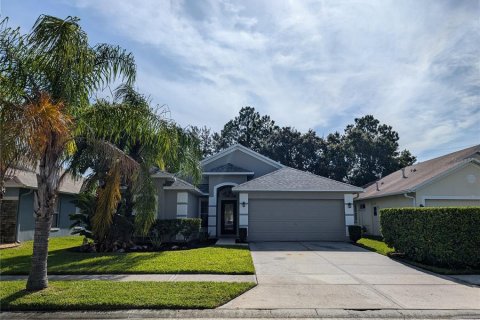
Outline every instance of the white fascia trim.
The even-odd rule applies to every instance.
[[[360,198],[355,198],[354,201],[360,201],[373,199],[385,197],[389,196],[402,195],[406,193],[412,193],[416,191],[410,190],[404,190],[402,191],[397,191],[383,194],[379,195],[374,195],[366,197]]]
[[[466,166],[471,163],[475,164],[480,165],[480,161],[474,158],[470,158],[461,162],[455,166],[423,182],[415,186],[412,190],[413,192],[433,183],[438,180],[456,171]]]
[[[308,189],[303,189],[299,190],[299,189],[292,190],[272,189],[267,190],[263,189],[240,189],[232,188],[232,191],[237,192],[246,192],[244,193],[253,192],[316,192],[337,193],[342,193],[349,194],[354,193],[363,192],[363,189],[353,190],[349,191],[341,190],[328,190]]]
[[[204,172],[203,175],[254,175],[254,172]]]
[[[274,166],[278,168],[282,168],[285,166],[280,163],[273,160],[256,152],[239,144],[236,144],[215,154],[201,161],[202,166],[212,162],[224,156],[237,150],[240,150],[248,154],[257,159]]]

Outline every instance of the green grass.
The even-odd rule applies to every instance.
[[[390,253],[394,252],[394,249],[387,246],[383,241],[367,238],[361,238],[357,243],[359,246],[369,250],[372,251],[376,252],[383,255],[387,255]]]
[[[196,249],[158,252],[124,253],[83,253],[70,250],[80,245],[83,238],[79,236],[51,238],[49,244],[48,274],[141,274],[150,273],[154,274],[169,273],[196,273],[219,274],[254,274],[254,269],[250,253],[247,248],[206,247]],[[28,274],[30,267],[33,241],[27,241],[18,247],[0,250],[0,274]]]
[[[0,307],[1,311],[12,310],[106,310],[143,308],[156,309],[201,309],[218,307],[255,286],[255,283],[200,282],[125,282],[103,281],[51,281],[47,289],[37,292],[25,292],[25,281],[0,281]]]
[[[416,267],[430,271],[435,273],[447,275],[472,274],[480,274],[480,270],[476,269],[455,269],[436,266],[427,265],[419,262],[413,261],[408,259],[395,256],[394,259],[411,265]],[[389,256],[396,251],[392,248],[387,246],[383,241],[375,239],[367,238],[361,238],[356,244],[361,247],[378,253],[384,255]]]

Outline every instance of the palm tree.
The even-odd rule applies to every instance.
[[[76,149],[75,142],[81,137],[85,140],[93,140],[97,150],[110,155],[115,166],[133,172],[137,164],[117,148],[89,130],[84,110],[89,107],[89,99],[92,93],[120,76],[128,83],[132,83],[135,78],[136,69],[133,56],[119,47],[102,44],[90,47],[86,33],[80,27],[78,18],[68,16],[65,20],[43,14],[37,20],[31,32],[27,35],[21,35],[18,30],[7,27],[4,19],[0,32],[0,68],[2,84],[0,91],[2,136],[8,128],[17,129],[14,147],[26,146],[28,151],[20,156],[28,163],[38,165],[37,181],[38,185],[35,208],[35,229],[31,271],[27,283],[27,290],[40,290],[48,286],[47,271],[48,241],[50,226],[58,189],[64,175],[62,168],[68,158]],[[113,131],[128,130],[129,123],[136,119],[131,119],[126,125],[109,129]],[[2,141],[2,164],[6,164],[7,152],[3,152],[5,145]],[[105,131],[104,137],[114,138],[120,134]]]
[[[106,162],[104,158],[96,156],[97,152],[88,142],[77,141],[77,146],[81,146],[71,159],[71,170],[77,174],[84,174],[88,168],[91,172],[87,179],[87,185],[96,185],[97,207],[92,219],[92,225],[96,239],[100,241],[105,238],[112,222],[112,216],[121,198],[124,198],[124,214],[129,217],[135,209],[135,226],[138,233],[144,235],[148,232],[156,216],[155,205],[155,188],[150,175],[150,168],[156,167],[176,173],[180,175],[192,177],[194,181],[198,182],[200,175],[199,161],[201,157],[198,139],[187,131],[168,118],[160,108],[152,108],[147,98],[137,92],[130,85],[123,85],[116,89],[113,102],[99,101],[91,107],[84,109],[82,116],[89,119],[88,128],[98,137],[104,137],[116,147],[138,163],[141,168],[133,175],[126,175],[117,165]],[[130,126],[118,135],[111,135],[110,127],[125,127],[126,123]],[[122,196],[119,189],[122,183],[126,188]],[[131,122],[124,121],[127,116]]]

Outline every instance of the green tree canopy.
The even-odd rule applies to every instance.
[[[413,164],[416,159],[408,150],[399,151],[399,135],[392,127],[381,123],[371,115],[367,115],[361,118],[355,119],[353,124],[348,125],[342,133],[336,132],[329,134],[324,138],[320,137],[312,130],[302,133],[291,127],[280,127],[268,116],[263,116],[252,107],[244,107],[240,111],[238,116],[227,122],[220,133],[209,134],[208,130],[204,132],[206,136],[201,139],[205,143],[204,150],[221,150],[234,144],[239,143],[265,155],[285,165],[356,185],[361,186],[378,179],[405,166]],[[204,156],[210,156],[210,152],[204,152]]]

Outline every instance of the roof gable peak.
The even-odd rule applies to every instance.
[[[237,143],[206,158],[201,161],[202,166],[212,162],[223,157],[236,151],[240,151],[268,164],[269,164],[277,168],[282,168],[285,166],[280,163],[269,158],[253,150],[242,145]]]

